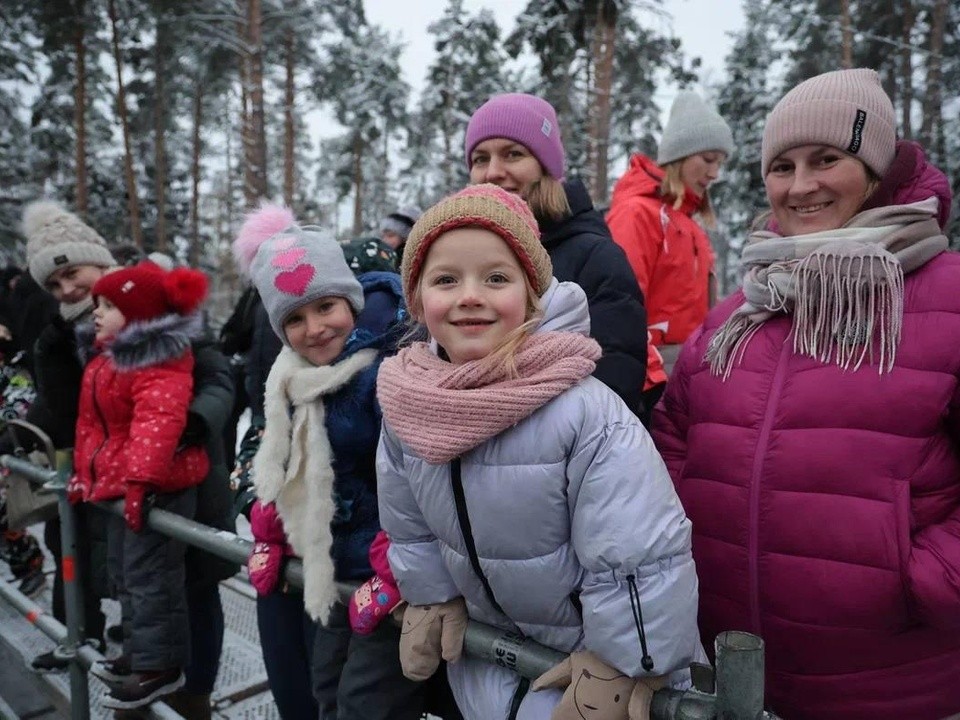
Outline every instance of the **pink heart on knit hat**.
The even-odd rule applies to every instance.
[[[291,270],[285,271],[278,274],[274,281],[275,286],[282,292],[296,296],[301,296],[304,292],[313,278],[316,272],[313,266],[306,264],[302,264]]]
[[[277,268],[290,268],[296,266],[308,252],[305,248],[291,248],[275,254],[271,262],[272,265]]]
[[[273,244],[274,249],[280,251],[288,249],[292,247],[297,242],[298,238],[292,235],[283,235],[285,236],[280,236],[274,239]]]

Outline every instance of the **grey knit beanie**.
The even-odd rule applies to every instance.
[[[859,68],[829,72],[810,78],[790,90],[777,104],[767,118],[762,139],[762,175],[766,176],[772,161],[782,153],[794,147],[816,144],[834,147],[858,158],[880,178],[885,174],[895,156],[896,134],[896,117],[892,102],[883,89],[878,75],[875,70]]]
[[[411,205],[409,206],[403,206],[391,213],[381,221],[380,228],[380,232],[389,231],[395,233],[404,240],[408,238],[410,231],[422,213],[419,207]]]
[[[715,151],[724,152],[728,157],[734,152],[734,143],[730,127],[717,112],[707,106],[703,100],[693,91],[682,91],[677,96],[671,108],[669,118],[658,149],[657,164],[662,166],[700,152]]]
[[[283,206],[265,205],[248,216],[233,245],[234,255],[251,278],[260,295],[274,331],[284,344],[288,344],[283,327],[283,320],[295,310],[325,296],[344,297],[357,315],[364,307],[363,289],[347,264],[342,247],[331,234],[319,227],[297,225],[292,212]]]
[[[53,201],[41,200],[28,204],[24,209],[22,222],[23,232],[27,239],[26,257],[30,273],[36,282],[42,286],[53,272],[65,267],[81,265],[92,265],[102,267],[112,267],[117,264],[109,251],[105,240],[94,230],[75,215]]]

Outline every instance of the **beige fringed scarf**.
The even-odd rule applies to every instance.
[[[767,231],[752,233],[743,254],[745,301],[713,335],[705,356],[713,374],[728,378],[733,366],[742,358],[746,345],[767,319],[778,313],[793,314],[793,351],[827,363],[835,361],[840,368],[857,370],[864,361],[877,364],[880,373],[892,370],[903,325],[903,277],[948,248],[948,242],[936,221],[938,201],[932,198],[912,204],[877,208],[859,213],[840,229],[786,238]]]
[[[303,562],[305,608],[313,619],[326,625],[330,609],[337,600],[333,561],[331,556],[332,536],[330,525],[334,515],[332,452],[325,425],[325,412],[322,397],[343,387],[358,373],[373,363],[377,354],[375,350],[361,350],[333,366],[313,366],[290,348],[283,348],[272,367],[265,385],[265,427],[260,447],[253,461],[253,478],[257,496],[264,503],[274,502],[283,522],[288,541]]]

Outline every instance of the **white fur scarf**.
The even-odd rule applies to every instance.
[[[274,502],[283,522],[288,541],[303,562],[305,608],[313,619],[326,624],[330,609],[337,600],[333,562],[331,556],[332,541],[331,524],[334,515],[332,453],[325,427],[325,411],[322,397],[340,389],[358,373],[373,363],[377,354],[375,350],[362,350],[334,365],[315,367],[290,348],[285,347],[274,362],[265,385],[265,429],[261,444],[253,462],[253,478],[258,498],[265,503]]]

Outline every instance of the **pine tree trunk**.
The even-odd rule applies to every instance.
[[[191,171],[190,240],[189,263],[193,268],[199,264],[200,256],[199,217],[199,200],[201,167],[200,163],[201,153],[201,131],[203,116],[203,98],[204,88],[202,80],[199,76],[194,86],[193,109],[192,156]],[[229,161],[227,173],[229,179]]]
[[[155,83],[155,98],[154,107],[155,193],[157,220],[156,225],[156,249],[165,253],[167,249],[166,206],[166,156],[165,141],[166,119],[166,99],[164,58],[170,53],[167,44],[167,34],[164,27],[162,11],[158,6],[156,10],[157,24],[154,51]]]
[[[246,179],[248,200],[259,201],[267,196],[265,123],[263,80],[263,60],[261,0],[248,0],[247,9],[247,37],[248,61],[249,133],[245,149],[246,155]]]
[[[85,218],[88,210],[88,189],[86,159],[86,78],[85,59],[86,55],[85,26],[83,19],[85,0],[78,0],[77,4],[76,23],[74,39],[75,59],[74,119],[76,137],[75,150],[75,172],[76,176],[75,199],[76,208],[79,215]]]
[[[137,247],[143,249],[143,241],[133,164],[125,95],[125,90],[122,75],[122,59],[118,38],[115,0],[108,0],[108,10],[111,27],[113,52],[116,66],[117,78],[117,105],[121,124],[124,147],[124,172],[131,226],[131,237]]]
[[[353,221],[353,234],[355,237],[360,235],[363,229],[363,183],[364,183],[362,162],[363,152],[363,142],[359,131],[355,131],[352,151],[353,157],[353,182],[355,189],[354,216]]]
[[[295,128],[293,111],[295,99],[295,37],[292,19],[286,28],[284,41],[285,55],[285,68],[286,72],[285,83],[284,126],[284,200],[287,206],[292,208],[294,203],[295,189]],[[288,12],[292,12],[296,3],[288,3]]]
[[[938,135],[942,135],[942,57],[947,11],[947,0],[936,0],[932,10],[928,43],[926,91],[923,103],[923,119],[920,134],[921,142],[936,162],[941,159],[942,143],[938,142]]]
[[[911,115],[913,100],[913,70],[911,41],[913,28],[915,21],[915,14],[912,0],[901,0],[900,5],[903,13],[901,43],[901,72],[900,83],[901,89],[900,93],[901,105],[901,127],[902,137],[908,139],[912,137],[912,122]]]
[[[616,20],[601,13],[594,30],[593,57],[594,74],[588,143],[591,166],[591,182],[590,193],[595,202],[604,206],[607,202],[608,168],[608,152],[609,142],[614,53],[616,38]]]
[[[253,144],[248,92],[249,82],[249,55],[245,51],[238,55],[239,63],[238,70],[241,94],[240,113],[240,130],[241,148],[240,155],[243,166],[243,189],[244,201],[247,208],[252,208],[257,204],[257,198],[252,193],[252,183],[248,182],[250,175],[248,168],[249,162],[249,156],[247,148]],[[237,21],[237,36],[243,42],[248,35],[245,21]],[[242,16],[246,16],[245,4],[247,0],[238,0],[242,9]]]
[[[852,30],[849,0],[841,0],[841,21],[842,43],[841,68],[848,69],[853,67],[853,54],[852,50],[853,34]]]

